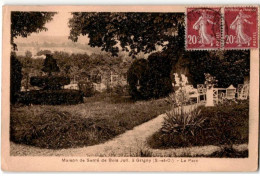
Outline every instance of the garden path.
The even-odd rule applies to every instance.
[[[11,151],[11,155],[24,156],[140,156],[142,150],[143,155],[152,156],[190,156],[204,154],[202,155],[207,155],[219,150],[219,147],[215,146],[191,147],[187,148],[169,149],[164,150],[158,149],[153,149],[149,148],[146,142],[147,138],[152,135],[161,128],[164,118],[165,114],[163,114],[147,122],[135,127],[131,130],[127,131],[111,140],[101,144],[79,148],[73,148],[56,150],[48,149],[43,149],[35,147],[17,144],[11,142],[10,147]],[[245,144],[243,145],[235,146],[235,148],[239,150],[243,150],[247,149],[247,145]],[[194,105],[190,105],[183,108],[187,111],[195,107]]]

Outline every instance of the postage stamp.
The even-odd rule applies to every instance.
[[[186,36],[185,41],[187,50],[199,50],[216,49],[220,49],[221,45],[221,8],[218,7],[214,8],[216,7],[212,8],[187,8],[186,23]]]
[[[256,7],[225,7],[224,10],[224,49],[240,49],[257,48],[258,46],[258,20],[257,16],[258,12],[258,8]]]

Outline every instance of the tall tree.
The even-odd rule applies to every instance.
[[[22,77],[22,66],[18,59],[16,57],[14,53],[12,53],[11,56],[11,65],[10,82],[10,100],[13,105],[17,100],[17,94],[20,90]]]
[[[187,65],[189,69],[189,74],[190,72],[189,78],[192,84],[196,85],[197,84],[203,84],[205,80],[204,73],[209,73],[213,76],[215,76],[218,81],[218,87],[227,87],[232,84],[236,87],[239,84],[243,84],[245,76],[249,76],[250,64],[250,52],[247,50],[243,51],[213,51],[209,52],[203,51],[194,51],[187,53],[186,57],[188,57],[188,61]]]
[[[92,47],[101,47],[102,50],[112,53],[115,57],[118,53],[120,48],[124,51],[128,51],[130,56],[134,56],[141,52],[145,53],[149,53],[155,51],[157,46],[161,46],[163,49],[167,49],[172,44],[172,40],[177,34],[179,25],[184,25],[184,14],[178,13],[111,13],[107,12],[97,13],[75,12],[69,22],[69,26],[71,29],[69,38],[73,41],[77,41],[79,36],[81,35],[85,36],[86,34],[89,38],[89,45]]]
[[[11,44],[13,48],[13,50],[17,50],[17,46],[14,42],[14,39],[18,37],[18,36],[25,37],[29,36],[32,33],[37,33],[43,31],[47,31],[47,29],[45,26],[45,24],[53,19],[53,16],[57,13],[55,12],[12,12],[11,15]]]

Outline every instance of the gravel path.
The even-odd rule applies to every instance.
[[[130,130],[118,136],[113,139],[101,144],[79,148],[59,149],[61,150],[43,149],[39,148],[25,145],[16,144],[11,141],[10,146],[11,155],[16,156],[139,156],[141,151],[144,155],[153,156],[185,156],[204,155],[208,155],[220,149],[219,147],[215,146],[189,147],[191,148],[166,149],[166,150],[153,149],[149,148],[146,142],[147,138],[152,135],[161,128],[164,119],[165,113],[157,117]],[[238,150],[247,150],[247,144],[246,144],[234,146]],[[186,106],[184,111],[188,111],[195,106]]]

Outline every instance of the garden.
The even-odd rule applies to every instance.
[[[71,31],[69,39],[76,43],[79,36],[90,34],[89,46],[102,48],[102,53],[79,54],[45,50],[38,51],[37,57],[33,59],[31,51],[27,51],[24,56],[17,56],[15,51],[16,45],[14,39],[21,35],[25,38],[32,33],[38,32],[45,29],[44,24],[51,20],[55,13],[41,12],[44,14],[24,13],[20,15],[18,11],[12,15],[12,23],[21,24],[20,20],[26,17],[40,18],[41,24],[23,24],[36,26],[35,31],[23,31],[24,28],[14,28],[11,38],[11,42],[14,50],[11,55],[10,120],[10,140],[14,147],[21,145],[23,149],[37,148],[41,150],[52,150],[57,152],[61,150],[93,147],[98,151],[105,153],[110,149],[117,151],[124,149],[126,144],[130,146],[128,152],[143,143],[146,150],[140,149],[139,156],[153,156],[153,151],[174,150],[189,148],[214,146],[222,149],[209,154],[202,154],[198,156],[215,157],[248,157],[248,149],[239,151],[234,147],[248,144],[249,128],[249,64],[250,52],[246,50],[242,51],[186,51],[184,45],[184,16],[180,14],[160,14],[124,13],[120,14],[106,13],[97,14],[87,13],[72,13],[72,17],[69,21]],[[123,37],[119,39],[122,51],[116,46],[115,36],[126,36],[130,33],[134,36],[129,38]],[[121,31],[113,28],[107,19],[118,25]],[[76,23],[87,19],[92,21],[81,26]],[[142,18],[151,23],[143,24]],[[121,21],[125,21],[124,26],[120,26]],[[157,51],[158,45],[163,48]],[[110,28],[106,32],[101,30]],[[139,142],[132,142],[139,138]],[[177,35],[168,35],[173,33]]]

